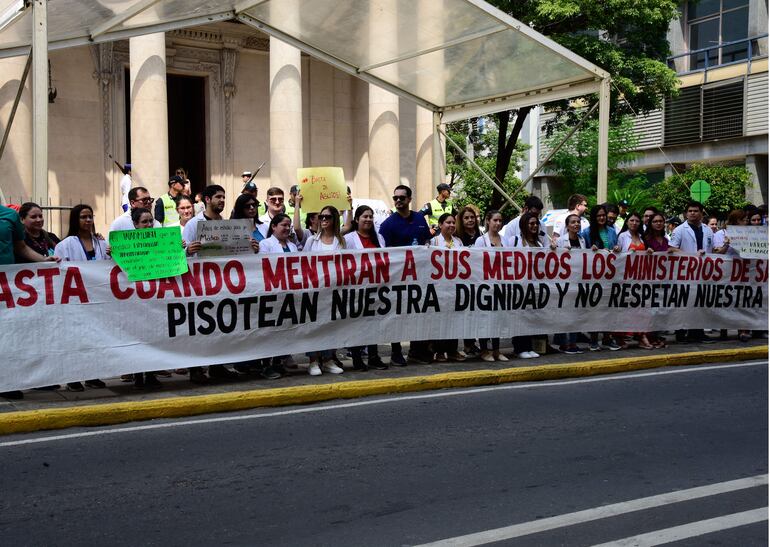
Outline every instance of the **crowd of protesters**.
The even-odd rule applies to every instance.
[[[675,217],[667,218],[653,206],[630,212],[627,202],[597,204],[589,209],[587,197],[579,194],[569,196],[566,212],[553,220],[553,233],[549,235],[541,220],[544,204],[537,196],[526,197],[520,214],[506,224],[500,210],[487,210],[482,220],[478,207],[469,205],[456,209],[450,198],[452,189],[446,184],[438,185],[436,198],[415,212],[412,207],[412,189],[402,184],[394,188],[392,214],[376,228],[374,210],[365,204],[354,209],[348,188],[348,210],[342,211],[328,205],[318,212],[302,210],[302,196],[294,185],[287,203],[282,188],[269,187],[265,203],[258,201],[258,191],[251,172],[243,172],[244,186],[228,217],[252,221],[251,249],[256,253],[287,253],[425,246],[453,249],[465,247],[504,248],[589,249],[595,251],[653,253],[657,252],[714,253],[736,257],[740,254],[730,246],[729,234],[716,217],[708,217],[701,203],[690,201],[683,212],[684,222]],[[29,201],[16,210],[0,205],[0,264],[52,261],[110,260],[110,249],[104,237],[95,231],[93,209],[84,203],[71,208],[67,235],[62,240],[45,230],[42,207]],[[109,231],[179,226],[187,256],[195,257],[202,245],[196,239],[198,223],[225,219],[226,189],[211,184],[192,199],[185,169],[177,169],[168,182],[168,193],[155,200],[145,187],[130,187],[130,165],[128,187],[122,179],[123,213],[112,222]],[[405,357],[400,340],[392,342],[389,364],[380,357],[377,344],[310,352],[307,373],[313,376],[345,372],[338,354],[346,351],[351,358],[353,370],[382,369],[416,363],[463,361],[471,356],[489,362],[510,360],[501,350],[500,338],[462,339],[462,350],[458,340],[411,340]],[[631,344],[650,350],[667,347],[663,332],[609,332],[553,334],[553,346],[563,353],[573,355],[591,351],[627,349]],[[191,382],[202,385],[214,379],[234,379],[244,375],[257,375],[274,380],[299,368],[290,354],[233,365],[234,371],[224,365],[175,369],[172,373],[188,375]],[[512,337],[512,355],[524,360],[541,357],[535,350],[548,351],[547,335]],[[767,207],[750,206],[730,212],[724,225],[767,225]],[[162,387],[157,376],[171,376],[171,371],[153,371],[120,377],[141,389]],[[702,329],[675,332],[676,342],[708,343],[714,341]],[[102,379],[85,380],[85,387],[104,388]],[[84,391],[82,382],[70,382],[66,389]],[[0,393],[5,398],[22,398],[21,391]],[[748,341],[753,332],[739,330],[739,340]],[[47,386],[36,389],[51,390],[61,386]],[[578,346],[581,337],[589,346]]]

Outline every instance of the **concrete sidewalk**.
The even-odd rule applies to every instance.
[[[164,417],[175,417],[249,408],[309,403],[340,398],[351,398],[377,394],[401,392],[583,376],[674,365],[767,358],[767,339],[756,339],[743,343],[733,339],[709,344],[669,344],[669,348],[654,350],[631,349],[618,351],[585,352],[581,355],[548,354],[536,359],[518,359],[511,356],[510,361],[492,363],[471,359],[460,363],[410,364],[405,367],[391,367],[387,370],[353,371],[350,359],[342,359],[347,368],[342,375],[325,374],[312,378],[305,372],[306,362],[300,362],[300,371],[274,381],[248,376],[238,380],[216,382],[203,386],[191,384],[187,377],[175,374],[170,378],[161,378],[163,389],[141,391],[118,379],[103,379],[108,386],[103,389],[87,389],[83,392],[69,392],[64,388],[54,391],[25,391],[25,399],[17,401],[0,400],[0,434],[87,425],[101,425]],[[380,354],[387,363],[390,346],[381,346]],[[510,356],[510,346],[503,345],[502,351]]]

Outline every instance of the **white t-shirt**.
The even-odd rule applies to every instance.
[[[714,234],[713,241],[713,248],[720,248],[724,246],[727,235],[726,233],[726,229],[721,229]],[[731,257],[740,257],[740,255],[732,246],[728,246],[726,250],[725,255]]]
[[[119,186],[121,194],[121,205],[128,205],[129,203],[128,194],[132,187],[132,180],[130,174],[125,174],[121,179]]]
[[[321,238],[320,232],[319,232],[306,240],[302,249],[303,252],[320,251],[335,251],[344,248],[336,237],[328,244],[323,242]]]
[[[110,225],[109,232],[121,230],[131,230],[136,229],[131,218],[131,209],[128,210],[114,220],[112,224]],[[158,228],[162,226],[157,220],[153,220],[153,227]]]

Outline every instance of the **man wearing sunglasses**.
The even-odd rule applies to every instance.
[[[395,210],[381,225],[379,231],[385,241],[386,247],[398,247],[420,245],[424,245],[431,239],[431,233],[424,216],[410,209],[412,194],[411,189],[404,185],[400,185],[395,188],[393,195]],[[415,361],[426,364],[431,362],[433,356],[428,352],[428,341],[412,341],[410,344],[409,357]],[[392,343],[391,364],[398,366],[406,366],[406,361],[402,353],[401,343]]]
[[[135,229],[134,224],[131,218],[131,210],[138,208],[144,208],[152,212],[152,207],[154,200],[147,189],[143,187],[135,187],[130,190],[128,194],[129,206],[129,210],[124,213],[115,219],[111,225],[108,231],[125,230],[131,230]],[[153,227],[161,227],[161,225],[157,220],[153,220]]]
[[[266,203],[267,209],[266,213],[260,216],[259,219],[262,223],[258,228],[266,238],[269,225],[273,217],[280,213],[284,213],[289,214],[285,203],[284,192],[280,187],[272,187],[267,190],[267,196]],[[303,235],[301,227],[301,223],[293,222],[292,228],[290,233],[289,240],[297,246],[302,239]],[[296,217],[294,206],[290,218]],[[298,206],[301,201],[299,200]]]

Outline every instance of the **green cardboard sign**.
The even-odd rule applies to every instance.
[[[126,274],[129,281],[143,281],[171,277],[183,274],[189,270],[181,237],[181,231],[179,227],[167,227],[165,228],[152,228],[109,232],[109,239],[112,258]]]
[[[690,186],[690,194],[692,198],[702,204],[704,204],[708,200],[711,195],[711,185],[704,180],[697,180]]]

